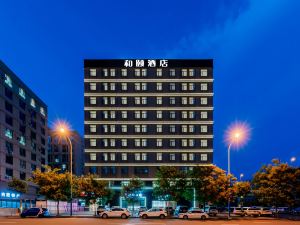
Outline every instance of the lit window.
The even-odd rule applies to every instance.
[[[194,97],[190,97],[189,100],[189,104],[192,105],[196,102],[195,101]]]
[[[108,161],[108,154],[107,153],[103,153],[103,161]]]
[[[201,161],[207,161],[208,157],[207,158],[207,154],[201,154]]]
[[[35,108],[36,106],[35,100],[32,98],[31,97],[30,105]]]
[[[135,118],[137,119],[141,118],[141,112],[139,111],[135,111]]]
[[[136,106],[137,105],[141,104],[141,98],[139,97],[135,97],[134,99],[135,101]]]
[[[141,91],[141,84],[139,83],[135,83],[134,86],[135,86],[135,90],[139,91],[140,89]]]
[[[127,139],[122,139],[121,142],[122,147],[127,147]]]
[[[181,100],[182,105],[184,105],[188,104],[188,98],[186,97],[182,97]]]
[[[175,76],[175,69],[170,69],[170,76]]]
[[[182,125],[181,128],[182,132],[185,133],[188,131],[187,125]]]
[[[103,90],[106,91],[108,90],[108,84],[107,83],[103,83],[102,86],[103,86]]]
[[[44,117],[45,115],[45,109],[42,107],[40,107],[40,112]]]
[[[121,85],[121,89],[125,91],[127,90],[127,83],[122,83]]]
[[[162,103],[162,97],[156,97],[156,103],[157,105],[161,105]]]
[[[163,88],[162,83],[157,83],[156,86],[156,90],[161,91]]]
[[[201,125],[200,130],[201,128],[201,133],[206,133],[208,129],[209,128],[205,125]]]
[[[7,128],[5,130],[5,136],[11,139],[13,138],[13,131]]]
[[[194,69],[189,69],[189,76],[194,76]]]
[[[115,69],[110,69],[110,76],[114,77],[115,75]]]
[[[195,128],[194,125],[189,125],[189,131],[190,133],[194,133],[195,132]]]
[[[5,76],[5,82],[8,86],[12,88],[12,81],[10,77],[10,75],[9,77],[6,73]]]
[[[201,105],[207,105],[207,98],[201,98],[200,101],[201,101]]]
[[[162,119],[162,111],[157,111],[156,115],[157,113],[156,117],[159,119]]]
[[[24,89],[20,88],[19,89],[19,94],[24,100],[26,97],[26,95]]]
[[[157,153],[156,156],[157,161],[162,161],[162,153]]]
[[[24,136],[20,136],[20,138],[19,143],[23,145],[24,147],[26,144],[26,140]]]
[[[143,91],[147,90],[147,83],[142,83],[142,89]]]
[[[156,131],[157,133],[161,133],[162,131],[162,125],[156,125]]]
[[[116,157],[115,158],[115,153],[110,153],[110,159],[111,161],[115,161]]]
[[[104,133],[108,133],[108,125],[104,125],[102,126],[103,130]]]
[[[127,153],[122,153],[121,155],[122,161],[126,161],[127,159]]]
[[[194,160],[194,155],[195,154],[191,153],[189,155],[189,160],[192,161]]]
[[[97,102],[96,101],[96,97],[90,97],[90,103],[91,105],[95,105]]]
[[[147,111],[142,111],[142,118],[147,118]]]
[[[170,156],[170,161],[175,161],[175,157],[176,158],[174,153],[171,153]]]
[[[169,143],[170,147],[175,147],[176,145],[176,141],[174,139],[170,139],[172,140],[169,140]]]
[[[141,127],[142,126],[138,125],[133,126],[135,127],[135,131],[136,133],[140,133],[141,131]]]
[[[115,133],[116,129],[115,131],[115,125],[110,125],[110,131],[111,133]]]
[[[110,116],[113,120],[114,119],[116,118],[116,114],[115,111],[110,111]]]
[[[156,73],[158,77],[159,76],[162,76],[162,69],[157,69]]]
[[[90,90],[93,91],[97,90],[96,83],[90,83]]]
[[[140,147],[141,145],[141,141],[142,140],[138,139],[133,140],[135,141],[135,145],[136,147]]]
[[[124,119],[128,118],[127,117],[127,111],[122,111],[121,113],[121,117]]]
[[[135,69],[135,76],[140,76],[140,69]]]
[[[90,118],[92,119],[96,119],[97,117],[96,111],[90,111]]]
[[[189,139],[189,145],[190,147],[194,147],[195,144],[195,140],[193,139]]]
[[[145,161],[147,160],[147,153],[142,153],[142,160]]]
[[[115,83],[110,83],[110,89],[111,91],[115,91],[116,86]]]
[[[107,111],[103,111],[102,115],[103,113],[103,118],[106,119],[108,119],[108,112]]]
[[[182,118],[185,119],[189,118],[188,117],[188,115],[187,111],[182,111],[181,115],[182,113]]]
[[[110,139],[110,145],[111,147],[115,147],[115,142],[116,144],[115,139]]]
[[[175,119],[176,118],[176,114],[175,111],[170,111],[169,114],[171,119]]]
[[[187,69],[182,69],[182,76],[187,76]]]
[[[103,69],[103,76],[107,77],[108,75],[108,70],[107,69]]]
[[[122,125],[121,128],[122,132],[125,133],[127,132],[127,125]]]
[[[140,153],[135,153],[135,159],[136,161],[140,161],[141,157],[140,158]]]
[[[141,128],[143,129],[141,129],[143,133],[146,133],[147,131],[147,125],[142,125]]]
[[[182,161],[187,161],[187,153],[182,153],[181,155],[182,157]]]
[[[208,89],[207,83],[201,83],[201,89],[200,87],[201,91],[207,91]]]
[[[163,146],[163,142],[162,139],[157,139],[156,144],[157,147],[162,147]]]
[[[113,105],[115,104],[115,97],[110,97],[110,104]]]
[[[201,112],[201,119],[207,119],[208,117],[208,116],[207,112],[203,111],[205,112]]]
[[[208,143],[206,139],[202,139],[200,143],[200,146],[203,147],[207,147],[208,145]]]
[[[147,147],[147,139],[142,139],[142,145],[143,147]]]
[[[184,91],[188,90],[188,84],[186,83],[182,83],[182,90]]]
[[[169,129],[170,133],[175,133],[176,131],[176,126],[174,125],[170,125]]]
[[[107,139],[103,139],[102,142],[104,147],[108,147],[108,140]]]
[[[170,97],[169,102],[171,105],[175,105],[176,104],[175,97]]]
[[[123,76],[127,76],[127,69],[122,69],[121,72],[122,77]]]
[[[190,119],[194,119],[195,117],[195,112],[193,111],[189,111],[189,117]]]
[[[90,76],[96,76],[96,69],[90,69]]]
[[[170,83],[169,86],[170,91],[175,91],[176,90],[176,86],[175,83]]]
[[[90,139],[90,145],[91,147],[95,147],[96,145],[96,139]]]
[[[182,139],[181,142],[182,147],[187,147],[188,146],[188,142],[187,139]]]
[[[201,69],[201,76],[205,76],[206,77],[208,75],[207,70],[208,69]]]
[[[142,76],[147,76],[147,69],[142,69]]]
[[[195,84],[193,83],[189,83],[189,90],[193,91],[194,89],[195,91]]]
[[[96,159],[96,153],[90,153],[90,159],[91,161],[95,161]]]
[[[142,97],[142,104],[145,104],[143,105],[147,104],[147,97]]]
[[[95,133],[97,130],[96,129],[96,125],[90,125],[90,131],[91,133]]]
[[[121,100],[122,104],[125,105],[127,104],[127,97],[122,97]]]

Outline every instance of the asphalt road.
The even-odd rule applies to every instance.
[[[201,224],[210,225],[291,225],[296,224],[300,225],[300,221],[279,220],[269,219],[263,219],[239,220],[225,221],[227,220],[210,221],[188,220],[189,221],[174,219],[166,219],[162,220],[158,219],[151,219],[143,220],[135,218],[127,219],[110,219],[88,218],[34,218],[28,218],[24,219],[16,218],[0,218],[0,225],[20,225],[18,224],[27,225],[81,225],[197,225]]]

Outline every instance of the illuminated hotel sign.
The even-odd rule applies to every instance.
[[[18,194],[11,192],[1,192],[1,196],[0,194],[1,198],[3,198],[16,199],[20,197],[20,194]]]
[[[164,60],[156,60],[150,59],[152,60],[147,59],[149,60],[124,60],[124,67],[168,67],[168,60],[162,59]]]

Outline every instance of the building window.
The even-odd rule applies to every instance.
[[[92,147],[96,147],[97,143],[96,145],[96,139],[90,139],[90,146]]]
[[[135,69],[135,76],[140,76],[140,69]]]
[[[182,139],[181,142],[181,146],[183,147],[187,147],[188,146],[188,142],[187,139]]]
[[[121,131],[124,133],[128,132],[127,131],[127,125],[122,125],[121,127]]]
[[[156,103],[157,105],[161,105],[163,103],[162,100],[163,102],[162,98],[163,97],[156,97]]]
[[[115,147],[115,142],[116,144],[115,139],[110,139],[110,145],[111,147]]]
[[[45,109],[42,107],[40,107],[40,112],[44,117],[45,115]]]
[[[135,111],[135,113],[134,114],[136,119],[139,119],[141,116],[141,112],[139,111]]]
[[[110,153],[110,159],[111,161],[115,161],[116,157],[115,158],[115,153]]]
[[[187,153],[182,153],[181,155],[182,157],[182,161],[187,161]]]
[[[111,105],[115,105],[115,97],[110,97],[110,103]]]
[[[127,83],[121,83],[121,90],[126,91],[127,89]]]
[[[169,139],[169,143],[170,147],[175,147],[176,146],[176,142],[175,139],[171,139],[170,141]]]
[[[208,117],[208,115],[206,111],[202,112],[201,113],[201,119],[207,119]]]
[[[142,90],[145,91],[147,90],[147,83],[142,83]]]
[[[140,147],[141,145],[141,141],[142,140],[138,139],[133,140],[135,141],[135,147]]]
[[[108,70],[107,69],[103,69],[103,76],[107,77],[108,75]]]
[[[135,156],[135,161],[140,161],[141,160],[140,153],[136,153],[134,154]]]
[[[121,156],[122,161],[127,161],[127,153],[122,153]]]
[[[163,142],[162,139],[157,139],[156,142],[156,146],[158,147],[162,147],[163,146]]]
[[[25,169],[26,169],[26,161],[24,160],[20,160],[20,168]]]
[[[121,69],[121,75],[123,76],[127,76],[127,69]]]
[[[96,119],[97,117],[96,111],[90,111],[90,118],[92,119]]]
[[[142,69],[142,76],[147,76],[147,69]]]
[[[189,69],[189,76],[194,76],[194,69]]]
[[[190,161],[194,161],[194,153],[189,153],[189,159]]]
[[[182,111],[181,115],[182,113],[182,118],[185,119],[189,118],[188,117],[188,115],[187,111]]]
[[[142,126],[138,125],[133,126],[135,127],[135,133],[140,133],[141,131],[141,127]]]
[[[188,98],[186,97],[182,97],[181,100],[182,105],[184,105],[188,104]]]
[[[127,147],[127,139],[122,139],[121,142],[122,147]]]
[[[174,125],[170,125],[169,130],[170,133],[175,133],[176,131],[176,126]]]
[[[187,125],[183,125],[181,126],[181,130],[183,133],[187,133],[188,129],[187,130]]]
[[[162,131],[162,125],[156,125],[156,131],[157,133],[161,133]]]
[[[103,153],[103,161],[108,161],[108,154],[107,153]]]
[[[147,160],[147,153],[142,153],[142,160],[145,161]]]
[[[157,153],[156,156],[157,161],[162,161],[162,153]]]
[[[140,83],[136,83],[134,84],[135,88],[136,91],[140,91],[141,89],[141,84]]]
[[[160,77],[162,76],[162,69],[157,69],[156,74],[159,78]]]
[[[13,137],[13,131],[8,128],[6,128],[5,131],[5,136],[9,138],[10,139],[14,138]]]
[[[141,104],[141,98],[139,97],[135,97],[134,99],[135,101],[136,106],[137,105]]]
[[[90,125],[90,132],[92,133],[96,133],[97,129],[96,130],[96,125]]]
[[[207,154],[201,154],[200,158],[201,156],[201,161],[207,161],[208,159],[208,158]]]
[[[208,75],[207,70],[208,69],[201,69],[201,76],[206,77]]]
[[[142,97],[142,103],[143,105],[147,104],[147,97]]]
[[[147,118],[147,111],[142,111],[142,117],[143,119]]]
[[[127,105],[127,97],[123,97],[122,96],[121,101],[123,105]]]
[[[200,146],[203,147],[207,147],[208,145],[208,143],[206,139],[202,139],[200,142]]]
[[[147,139],[142,139],[142,147],[147,147]]]
[[[116,112],[114,111],[110,111],[110,117],[113,119],[117,118],[116,117]]]
[[[90,72],[90,76],[96,76],[96,69],[90,69],[89,72]]]
[[[24,136],[20,136],[20,138],[19,143],[24,146],[26,145],[26,141]]]
[[[182,83],[181,88],[183,91],[189,90],[188,89],[188,84],[186,83]]]
[[[182,69],[182,75],[183,77],[187,76],[187,69]]]
[[[175,76],[175,69],[170,69],[170,76]]]
[[[90,97],[90,103],[91,105],[95,105],[97,102],[96,101],[96,97]]]
[[[32,97],[30,103],[30,104],[34,109],[36,106],[36,104],[34,99]]]
[[[163,86],[162,83],[157,83],[156,86],[156,90],[161,91],[163,90]]]
[[[189,100],[189,104],[192,105],[195,103],[195,98],[194,97],[190,97]]]
[[[189,145],[190,147],[194,147],[195,144],[195,140],[193,139],[189,139]]]
[[[110,89],[111,91],[115,91],[116,89],[116,84],[114,83],[110,83]]]
[[[157,114],[156,118],[157,117],[158,119],[162,119],[162,111],[157,111],[156,115]]]
[[[201,91],[207,91],[208,89],[207,83],[201,83],[201,86],[200,87]]]
[[[176,89],[176,84],[174,83],[170,83],[169,86],[170,91],[175,91]]]
[[[195,112],[193,111],[189,111],[189,117],[190,119],[194,119],[195,117]]]
[[[10,77],[10,75],[9,77],[6,73],[5,76],[5,82],[8,86],[12,88],[12,81]]]
[[[194,91],[195,89],[195,84],[193,83],[189,83],[189,90]]]
[[[90,159],[91,161],[95,161],[97,158],[96,157],[96,153],[90,153]]]
[[[147,125],[142,125],[141,128],[142,128],[142,132],[145,133],[147,132]]]
[[[176,158],[174,153],[170,153],[169,158],[170,156],[170,161],[175,161]]]
[[[200,126],[201,133],[207,133],[208,129],[209,128],[205,125],[201,125],[201,128]]]
[[[90,90],[92,91],[96,91],[97,89],[96,83],[90,83]]]
[[[122,111],[121,113],[121,117],[124,119],[128,118],[127,117],[127,111]]]
[[[169,114],[171,119],[175,119],[176,117],[176,112],[174,111],[170,111]]]
[[[195,132],[195,128],[194,125],[189,125],[189,131],[190,133],[194,133]]]
[[[26,97],[26,95],[24,89],[20,88],[19,89],[19,94],[24,100]]]
[[[201,101],[201,105],[207,105],[207,98],[201,98],[200,101]]]
[[[175,97],[170,97],[169,100],[170,105],[175,105],[176,104],[176,100]]]
[[[102,86],[104,91],[108,91],[108,84],[107,83],[103,83]]]
[[[115,69],[110,69],[110,76],[113,77],[115,76]]]

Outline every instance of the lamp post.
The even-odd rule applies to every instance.
[[[290,162],[293,163],[296,161],[296,157],[291,157]]]
[[[242,172],[240,175],[240,181],[242,181],[242,179],[244,176],[244,174]]]
[[[230,157],[230,152],[232,147],[238,149],[245,144],[246,144],[249,139],[250,134],[250,130],[249,125],[243,122],[236,122],[229,126],[230,127],[226,130],[225,137],[225,141],[228,145],[227,154],[228,152],[228,169],[227,174],[229,178],[229,186],[231,186],[231,176]],[[230,219],[230,195],[228,198],[228,219]],[[240,178],[241,180],[241,175]]]
[[[73,178],[72,180],[73,172],[73,158],[72,153],[73,149],[72,143],[70,137],[71,137],[71,133],[69,125],[65,122],[63,121],[58,121],[56,125],[55,126],[55,134],[58,138],[63,139],[65,139],[69,146],[70,162],[70,202],[71,200],[70,209],[70,216],[72,216],[73,212],[72,212],[73,194],[72,185],[73,187]]]

